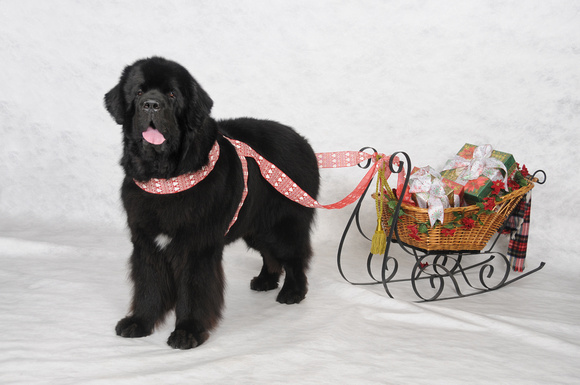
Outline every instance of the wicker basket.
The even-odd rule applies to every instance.
[[[443,227],[440,223],[428,230],[428,234],[418,233],[420,241],[410,237],[411,231],[408,227],[420,223],[429,222],[428,210],[402,203],[401,209],[408,215],[400,215],[397,230],[400,241],[417,248],[428,251],[481,251],[504,222],[525,194],[534,187],[534,183],[529,181],[528,185],[505,195],[496,205],[495,213],[488,214],[480,213],[479,218],[484,224],[476,223],[472,229],[456,228],[454,235],[442,235],[441,231]],[[455,216],[452,212],[462,212],[466,216],[478,213],[479,207],[475,205],[456,208],[448,208],[444,210],[444,225],[454,220]],[[382,219],[382,227],[388,233],[391,229],[387,224],[391,214],[388,210],[383,210]],[[392,239],[398,239],[394,233]],[[376,195],[372,195],[376,200]]]

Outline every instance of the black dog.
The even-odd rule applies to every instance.
[[[227,231],[241,199],[244,187],[241,163],[234,147],[225,137],[241,140],[278,167],[315,199],[319,188],[319,176],[316,156],[307,141],[290,128],[275,122],[245,118],[232,120],[216,121],[209,115],[213,102],[188,71],[178,64],[158,57],[140,60],[125,68],[117,85],[105,95],[105,106],[118,124],[122,125],[124,150],[121,162],[125,175],[121,193],[128,220],[133,248],[130,263],[134,291],[130,315],[118,322],[115,332],[122,337],[140,337],[149,335],[171,309],[176,309],[176,327],[167,341],[171,347],[183,349],[193,348],[203,343],[220,319],[224,301],[224,280],[222,266],[222,255],[225,245],[241,237],[250,247],[259,251],[263,258],[263,266],[258,276],[251,280],[251,289],[261,291],[276,289],[283,269],[285,273],[284,283],[277,297],[277,302],[291,304],[302,301],[307,291],[306,270],[311,257],[310,230],[314,215],[313,209],[304,207],[285,198],[263,179],[255,162],[248,158],[248,194],[235,224]],[[136,183],[158,178],[167,179],[198,170],[208,163],[208,155],[217,140],[220,149],[219,159],[207,177],[190,189],[173,194],[159,195],[144,191]]]

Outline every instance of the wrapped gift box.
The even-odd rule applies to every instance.
[[[416,175],[417,172],[421,172],[424,176],[428,174],[432,183],[437,180],[439,180],[443,186],[447,199],[449,203],[449,207],[454,207],[455,198],[454,197],[454,189],[450,186],[446,186],[441,179],[440,174],[429,166],[420,168],[418,167],[414,167],[411,173],[411,176]],[[428,201],[430,197],[430,193],[426,191],[424,192],[412,192],[411,197],[418,207],[423,208],[428,208]],[[464,186],[458,185],[462,188]]]
[[[506,172],[508,177],[512,176],[517,170],[517,165],[512,154],[495,150],[494,151],[491,145],[477,146],[472,144],[466,143],[459,151],[456,156],[448,161],[444,169],[441,173],[442,178],[451,180],[465,186],[464,193],[464,199],[467,204],[474,204],[481,201],[490,194],[491,190],[492,182],[498,180],[506,180]]]
[[[493,181],[483,175],[477,178],[469,181],[464,185],[464,199],[467,204],[472,205],[483,201],[484,198],[489,196],[492,189]]]
[[[458,180],[463,170],[461,168],[458,168],[454,169],[444,170],[440,172],[442,179],[446,179],[454,182]]]
[[[504,164],[507,170],[507,176],[511,177],[516,170],[517,166],[515,159],[512,154],[495,150],[493,150],[491,154],[491,158],[496,158]],[[474,151],[478,146],[472,144],[466,143],[460,150],[457,154],[465,159],[472,159]],[[485,173],[483,174],[491,179],[496,180],[501,178],[499,177],[495,177],[494,172],[490,170]],[[503,170],[496,170],[501,172],[503,176]]]
[[[460,207],[462,200],[463,202],[464,190],[464,186],[458,183],[453,180],[445,178],[442,178],[442,182],[445,187],[450,189],[452,191],[453,195],[453,201],[451,207]]]

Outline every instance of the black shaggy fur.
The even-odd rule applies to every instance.
[[[203,343],[220,319],[224,302],[224,276],[222,268],[222,255],[225,245],[241,237],[250,247],[259,251],[263,258],[262,271],[250,282],[251,289],[261,291],[276,289],[281,273],[285,273],[284,283],[277,297],[277,302],[291,304],[302,301],[307,291],[306,271],[311,256],[310,233],[314,212],[283,197],[262,178],[255,162],[249,158],[248,195],[235,226],[224,236],[242,196],[243,184],[241,164],[234,148],[223,136],[227,136],[245,142],[281,169],[310,195],[316,198],[319,187],[319,176],[316,158],[307,141],[290,128],[275,122],[245,118],[232,120],[216,121],[209,115],[214,102],[185,69],[177,63],[156,57],[137,61],[124,69],[118,84],[105,95],[105,106],[116,122],[123,127],[123,153],[121,164],[126,173],[121,192],[131,234],[133,250],[130,261],[134,290],[130,314],[118,322],[115,332],[124,337],[148,336],[170,310],[175,309],[176,317],[175,329],[167,341],[171,347],[183,349],[193,348]],[[199,169],[208,162],[208,154],[216,139],[220,147],[220,157],[213,171],[195,187],[177,194],[157,195],[142,191],[133,180],[145,181],[154,178],[169,178]],[[157,128],[167,140],[160,145],[153,145],[143,140],[142,133],[150,126]],[[145,102],[157,102],[157,109],[145,108]]]

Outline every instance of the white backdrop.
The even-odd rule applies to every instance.
[[[575,173],[580,143],[580,4],[574,1],[354,1],[105,1],[101,2],[0,0],[0,40],[0,382],[78,382],[161,383],[188,379],[210,382],[374,383],[571,382],[580,375],[575,363],[579,359],[578,296],[579,203]],[[466,142],[491,145],[512,155],[531,170],[545,169],[548,182],[534,189],[528,262],[531,267],[547,261],[546,269],[497,293],[450,302],[422,305],[387,298],[379,289],[351,287],[338,276],[334,260],[336,247],[350,210],[319,212],[314,237],[315,258],[310,276],[311,290],[305,303],[291,308],[274,304],[275,293],[259,295],[247,289],[249,279],[259,268],[260,260],[241,245],[230,247],[225,258],[229,285],[225,320],[207,344],[192,352],[172,352],[164,345],[171,323],[146,340],[129,341],[114,337],[113,326],[126,310],[130,295],[125,262],[130,252],[119,196],[121,131],[103,108],[102,97],[116,82],[124,65],[151,55],[161,55],[185,65],[214,100],[214,118],[246,116],[276,120],[289,125],[307,137],[316,151],[354,150],[371,145],[382,152],[407,151],[414,165],[440,167]],[[323,171],[322,204],[343,198],[361,179],[363,170]],[[351,268],[363,267],[368,244],[355,240]],[[373,228],[372,205],[369,201],[365,226]]]

